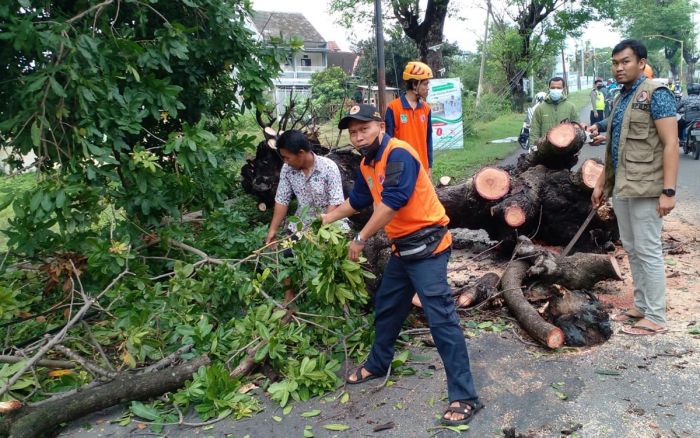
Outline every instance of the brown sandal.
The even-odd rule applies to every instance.
[[[631,310],[637,310],[635,309],[626,309],[622,311],[615,314],[611,317],[612,320],[618,322],[633,321],[638,320],[643,318],[644,316],[640,316],[630,313]]]
[[[360,384],[379,377],[379,376],[370,373],[368,376],[364,377],[362,375],[362,370],[365,366],[360,366],[352,373],[345,380],[347,384]],[[350,377],[354,377],[356,380],[350,380]],[[370,371],[365,369],[368,373]]]

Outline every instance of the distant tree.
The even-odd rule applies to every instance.
[[[409,61],[421,59],[419,53],[413,42],[400,32],[395,30],[388,33],[392,36],[385,43],[385,79],[388,86],[399,88],[403,87],[402,73],[405,66]],[[376,45],[374,38],[358,41],[354,46],[353,50],[361,55],[355,74],[360,82],[367,84],[375,84],[377,76]],[[450,60],[454,55],[459,53],[459,49],[455,43],[445,43],[442,48],[444,56],[444,65],[449,66]]]
[[[444,23],[448,13],[449,0],[428,0],[423,9],[420,2],[413,0],[383,0],[383,6],[384,18],[390,16],[389,11],[393,14],[392,19],[384,27],[391,27],[398,22],[406,37],[412,40],[419,54],[421,60],[425,62],[435,71],[436,75],[440,75],[444,67],[443,56],[445,56],[443,43],[445,43],[443,33]],[[331,0],[330,5],[330,11],[339,15],[339,22],[348,29],[359,22],[371,23],[374,15],[373,0]]]
[[[626,35],[644,40],[649,51],[662,51],[674,76],[678,76],[680,56],[692,61],[696,35],[693,14],[698,11],[698,5],[690,0],[622,0],[616,20],[625,31]],[[680,42],[675,40],[682,40],[684,44],[684,54],[680,54]],[[669,38],[658,37],[653,35],[661,35]]]
[[[345,97],[353,97],[348,95],[347,84],[348,77],[341,67],[333,66],[313,74],[310,79],[311,85],[312,101],[315,109],[319,116],[325,119],[332,118],[341,107]]]
[[[537,71],[543,62],[550,62],[561,47],[567,37],[580,35],[585,24],[591,21],[610,16],[612,12],[612,4],[601,0],[584,0],[575,2],[564,0],[512,0],[504,8],[492,7],[493,26],[489,43],[488,53],[501,64],[506,76],[514,108],[522,109],[525,92],[522,81],[533,71]]]

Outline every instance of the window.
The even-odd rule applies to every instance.
[[[311,61],[308,56],[309,55],[303,55],[303,58],[299,61],[301,61],[300,64],[302,66],[311,66]]]

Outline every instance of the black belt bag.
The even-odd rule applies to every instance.
[[[405,236],[390,241],[394,246],[394,254],[407,261],[424,259],[433,255],[433,253],[446,234],[448,230],[446,226],[433,226],[427,227]]]

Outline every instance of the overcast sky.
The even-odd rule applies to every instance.
[[[254,9],[269,11],[288,12],[298,12],[304,14],[325,39],[336,41],[342,49],[349,50],[352,42],[352,34],[336,24],[328,11],[328,0],[307,0],[303,1],[277,0],[253,0]],[[460,17],[448,17],[445,24],[444,34],[447,40],[455,42],[464,50],[475,51],[477,46],[477,41],[483,38],[486,13],[482,6],[485,2],[477,0],[453,0],[449,3],[457,9]],[[620,34],[611,31],[612,26],[607,23],[593,23],[588,25],[582,37],[582,41],[590,41],[593,47],[610,47],[620,40]],[[371,29],[367,28],[357,28],[356,33],[370,35]],[[568,43],[569,51],[573,51],[575,42],[571,39]],[[390,11],[384,11],[385,15]]]

